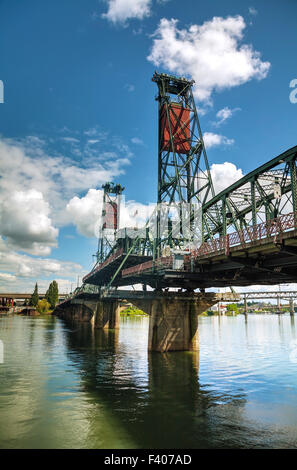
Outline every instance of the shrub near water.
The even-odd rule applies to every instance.
[[[44,314],[49,313],[50,311],[50,306],[49,301],[48,303],[46,299],[43,299],[38,301],[37,310],[39,313]]]
[[[121,314],[126,315],[147,315],[146,313],[141,310],[136,308],[137,307],[129,306],[121,312]]]

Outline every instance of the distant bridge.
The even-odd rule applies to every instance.
[[[239,294],[242,298],[246,298],[247,300],[252,299],[278,299],[278,298],[286,300],[295,299],[297,299],[297,291],[257,291],[253,292],[251,291],[249,292],[240,292]]]
[[[276,307],[279,312],[281,311],[281,300],[289,300],[289,307],[290,313],[292,316],[295,312],[294,304],[294,300],[297,299],[297,291],[266,291],[260,292],[258,291],[254,292],[244,292],[239,294],[244,301],[244,310],[246,314],[248,311],[248,306],[247,304],[248,300],[256,299],[260,300],[264,300],[273,299],[277,300],[277,304]]]
[[[32,298],[32,294],[30,293],[0,293],[0,304],[11,303],[11,301],[18,300],[28,300]],[[62,294],[62,293],[58,295],[59,302],[60,301],[64,301],[68,294]],[[38,295],[39,299],[41,299],[45,298],[46,293],[39,293]]]

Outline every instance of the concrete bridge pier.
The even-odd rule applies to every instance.
[[[74,299],[69,303],[68,303],[66,307],[62,307],[58,305],[55,309],[53,313],[67,321],[84,322],[91,322],[94,315],[94,311],[96,310],[96,302],[86,301],[82,301]]]
[[[95,329],[118,329],[119,325],[121,305],[121,299],[130,299],[133,304],[150,315],[148,347],[149,351],[165,352],[170,351],[195,351],[199,350],[198,331],[198,315],[220,301],[240,301],[240,296],[232,293],[215,293],[161,292],[157,291],[144,293],[131,293],[131,291],[117,291],[118,297],[104,297],[98,300],[98,296],[94,296],[94,300],[78,299],[72,299],[57,308],[55,312],[58,316],[70,320],[77,320],[81,322],[92,322]]]
[[[294,305],[294,300],[292,299],[290,299],[289,303],[290,315],[293,316],[295,312]]]
[[[97,303],[93,321],[94,321],[94,327],[100,329],[115,329],[119,328],[120,316],[121,306],[119,301],[115,300],[104,300],[102,301],[98,301]]]
[[[154,301],[152,305],[149,328],[148,350],[160,352],[190,350],[195,351],[199,350],[198,323],[198,312],[197,307],[194,302],[188,301],[171,301]]]
[[[198,316],[208,308],[218,302],[220,294],[215,294],[211,293],[194,295],[188,294],[174,295],[171,294],[156,298],[152,300],[144,299],[136,299],[132,302],[139,308],[150,315],[149,327],[148,350],[160,352],[175,351],[199,351],[198,324]]]
[[[92,301],[77,299],[72,299],[67,305],[62,308],[58,306],[57,307],[54,313],[66,320],[81,322],[90,322],[98,329],[114,329],[119,328],[120,312],[120,302],[117,300],[109,300]]]

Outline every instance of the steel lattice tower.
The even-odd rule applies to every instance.
[[[97,254],[96,252],[97,263],[103,263],[116,243],[116,233],[119,227],[120,207],[121,195],[125,188],[119,184],[107,183],[102,185],[103,191],[103,198],[102,211],[99,230],[98,247]]]
[[[194,204],[202,207],[207,200],[214,196],[214,191],[207,157],[197,111],[192,91],[194,80],[189,80],[155,72],[152,79],[158,86],[158,121],[159,125],[158,150],[158,204],[166,203],[170,206],[179,210],[183,203]],[[167,243],[172,246],[182,246],[182,243],[176,241],[172,236],[171,240],[163,241],[160,226],[160,219],[157,224],[157,255],[160,256],[160,247]],[[157,217],[160,218],[160,211]]]

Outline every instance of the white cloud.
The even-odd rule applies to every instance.
[[[32,290],[37,279],[47,289],[49,283],[45,278],[56,279],[65,277],[65,283],[76,282],[73,278],[85,274],[80,265],[71,262],[55,260],[48,257],[52,248],[57,246],[58,227],[71,223],[71,214],[66,209],[67,203],[75,195],[113,179],[124,173],[124,168],[128,165],[133,154],[127,145],[122,142],[120,138],[112,136],[95,127],[84,132],[81,137],[77,132],[74,137],[70,136],[57,139],[65,148],[65,154],[57,154],[56,149],[56,141],[50,140],[46,141],[37,136],[30,136],[21,140],[0,138],[0,280],[2,289],[23,290]],[[28,253],[34,257],[19,253],[18,250]],[[64,129],[63,133],[69,134],[69,130]],[[76,158],[81,156],[82,151],[85,158]],[[54,147],[51,151],[50,144]]]
[[[98,143],[101,141],[98,139],[88,139],[87,143],[91,145],[93,145]]]
[[[226,145],[233,145],[234,143],[234,139],[230,139],[222,135],[213,133],[211,132],[206,132],[203,134],[203,138],[205,146],[208,149],[215,146]]]
[[[236,167],[233,163],[229,162],[225,162],[222,164],[211,164],[211,174],[216,194],[217,194],[238,180],[244,176],[241,169]]]
[[[11,282],[15,282],[17,278],[13,275],[8,273],[1,273],[0,271],[0,280],[2,285],[3,281]],[[3,290],[3,285],[2,288]]]
[[[72,137],[63,137],[60,139],[66,141],[64,142],[78,143],[80,142],[79,139]]]
[[[72,222],[77,228],[79,232],[83,235],[87,237],[91,237],[95,236],[95,226],[101,214],[102,204],[103,190],[89,189],[86,195],[82,197],[75,196],[67,203],[66,209],[69,215]]]
[[[151,15],[151,0],[108,0],[108,9],[107,13],[102,14],[102,17],[110,21],[115,24],[116,23],[124,24],[130,19],[142,19]]]
[[[120,228],[128,227],[141,228],[143,227],[153,211],[155,206],[156,205],[152,203],[148,204],[143,204],[132,200],[127,202],[123,197],[123,204],[121,205],[120,220]]]
[[[67,205],[67,211],[72,222],[76,227],[79,233],[87,237],[98,237],[99,229],[101,222],[103,192],[102,190],[90,189],[85,196],[79,197],[76,196],[71,199]],[[124,196],[122,196],[120,210],[120,228],[129,227],[135,227],[142,228],[145,224],[147,219],[153,210],[153,204],[148,205],[139,203],[135,201],[126,201]]]
[[[33,189],[26,191],[13,191],[2,198],[0,209],[0,234],[5,237],[8,245],[24,250],[33,254],[49,255],[51,247],[57,246],[58,229],[52,226],[52,222],[49,216],[50,209],[48,203],[44,201],[42,192]]]
[[[218,121],[214,123],[212,123],[218,127],[219,126],[227,120],[230,119],[235,112],[240,110],[240,108],[236,108],[232,109],[228,107],[224,107],[216,113],[216,117],[218,118]]]
[[[12,250],[7,250],[4,252],[0,251],[0,270],[3,272],[12,272],[19,277],[33,277],[37,279],[43,276],[68,276],[73,277],[76,273],[80,273],[82,271],[82,267],[77,263],[56,260],[49,258],[32,257],[25,254],[20,254]]]
[[[57,226],[67,225],[70,221],[66,206],[68,201],[75,193],[79,193],[113,179],[124,173],[124,167],[130,163],[129,159],[132,155],[127,145],[123,144],[119,138],[109,137],[107,133],[101,133],[96,129],[92,129],[86,132],[86,142],[83,146],[84,152],[84,160],[74,159],[68,156],[53,154],[45,150],[46,143],[40,138],[31,136],[21,141],[9,139],[0,139],[0,233],[6,238],[4,242],[14,249],[18,248],[29,253],[39,255],[48,255],[52,247],[56,247],[56,240],[58,233]],[[71,138],[64,140],[65,144],[72,146],[80,143],[78,139]],[[105,151],[107,144],[110,151]]]
[[[222,122],[231,117],[232,115],[232,110],[230,108],[226,107],[218,111],[216,115],[218,119]]]
[[[254,7],[249,7],[249,11],[250,15],[255,16],[259,13],[258,12]]]
[[[50,281],[48,280],[59,279],[65,283],[75,283],[78,276],[83,276],[86,272],[79,263],[63,261],[49,258],[34,257],[18,253],[7,246],[0,237],[0,275],[1,289],[9,292],[16,291],[22,291],[29,292],[33,291],[35,281],[46,290]]]
[[[154,34],[153,45],[148,60],[157,66],[162,66],[171,72],[182,76],[187,75],[196,80],[195,95],[206,104],[211,104],[211,96],[214,91],[219,91],[243,84],[254,78],[260,80],[266,77],[270,67],[270,63],[261,61],[259,52],[255,51],[251,45],[241,43],[243,38],[246,25],[243,17],[238,15],[225,18],[215,17],[201,25],[194,24],[187,29],[178,29],[178,20],[174,19],[169,20],[165,18],[161,19],[158,27]]]
[[[144,143],[141,139],[137,137],[133,137],[131,140],[131,142],[135,144],[136,145],[143,145]]]

